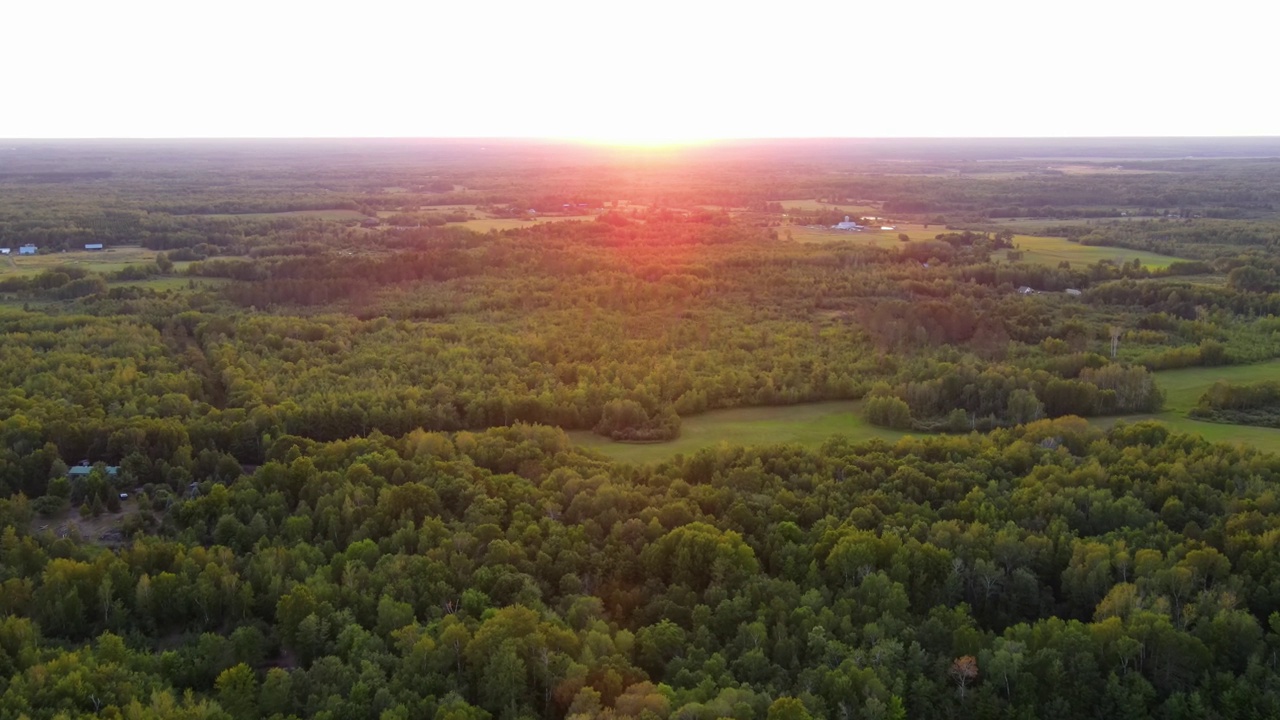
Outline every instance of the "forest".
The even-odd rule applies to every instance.
[[[1259,147],[1195,160],[1138,143],[1148,159],[1119,161],[1037,160],[1026,146],[900,146],[720,148],[640,162],[599,150],[458,143],[96,144],[18,143],[0,176],[0,247],[39,246],[35,256],[0,256],[0,718],[336,718],[738,720],[880,718],[1260,718],[1280,716],[1279,456],[1167,426],[1165,370],[1244,367],[1280,358],[1280,167]],[[867,423],[913,434],[895,443],[836,434],[821,445],[740,446],[731,438],[657,463],[623,463],[573,443],[571,430],[635,444],[679,438],[683,420],[712,410],[854,400]],[[1277,427],[1277,383],[1208,382],[1189,420]],[[1084,262],[1071,253],[1101,248],[1157,254]],[[832,231],[846,214],[884,232]],[[1050,242],[1064,259],[1037,259]]]

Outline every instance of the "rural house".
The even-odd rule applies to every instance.
[[[20,255],[35,255],[37,252],[37,246],[28,244],[20,247],[19,252]]]
[[[10,248],[0,248],[0,255],[8,255],[12,252]]]

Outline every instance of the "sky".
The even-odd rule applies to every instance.
[[[365,137],[536,137],[636,144],[662,144],[726,138],[807,137],[1004,137],[1280,135],[1280,99],[1272,90],[1271,13],[1267,3],[1221,0],[1211,3],[1133,0],[1042,2],[879,0],[875,2],[600,0],[290,2],[281,0],[96,0],[1,2],[0,138]]]

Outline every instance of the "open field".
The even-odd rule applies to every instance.
[[[405,212],[416,213],[414,212],[443,214],[451,212],[462,212],[483,214],[479,209],[478,205],[470,204],[465,205],[420,206],[410,210],[383,210],[377,211],[378,218],[385,218],[405,213]]]
[[[1171,410],[1187,411],[1194,407],[1202,394],[1219,379],[1235,383],[1248,383],[1280,379],[1280,359],[1267,362],[1254,364],[1205,368],[1191,368],[1163,371],[1156,374],[1160,386],[1166,393],[1166,407]]]
[[[1174,257],[1145,251],[1101,246],[1086,246],[1062,238],[1027,235],[1016,235],[1013,241],[1016,249],[1023,251],[1024,255],[1021,261],[1026,263],[1057,266],[1062,260],[1079,267],[1105,260],[1127,264],[1136,258],[1145,266],[1152,268],[1164,268],[1179,259]],[[994,260],[1004,260],[1007,253],[1003,251],[992,255]]]
[[[199,217],[217,219],[234,219],[261,220],[277,218],[311,218],[324,220],[345,221],[358,221],[368,217],[359,211],[344,209],[328,209],[326,210],[309,210],[274,212],[258,213],[229,213],[189,215],[179,217]]]
[[[674,441],[655,443],[627,443],[611,441],[588,431],[572,431],[568,433],[577,445],[601,452],[616,460],[637,463],[659,461],[724,442],[743,445],[782,443],[797,443],[807,447],[816,447],[833,435],[845,435],[856,441],[879,438],[891,441],[919,433],[905,433],[871,425],[862,418],[861,401],[837,401],[784,406],[743,408],[713,411],[683,419],[680,437]],[[1188,418],[1186,414],[1210,386],[1219,380],[1241,383],[1280,378],[1280,359],[1260,364],[1162,371],[1156,374],[1158,383],[1166,392],[1166,410],[1156,414],[1116,416],[1090,419],[1092,424],[1108,428],[1121,421],[1159,420],[1179,432],[1196,433],[1213,442],[1236,442],[1280,453],[1280,429],[1203,422]]]
[[[110,272],[119,270],[130,264],[144,264],[153,262],[158,252],[137,246],[117,246],[98,251],[49,252],[32,256],[11,255],[0,259],[0,276],[13,275],[33,275],[54,267],[63,266],[77,267],[96,272]]]
[[[504,230],[520,228],[544,223],[564,221],[590,221],[595,219],[595,215],[580,215],[578,216],[541,216],[529,219],[517,218],[488,218],[472,220],[459,223],[449,223],[448,226],[455,227],[463,227],[478,232],[487,232],[491,230]]]
[[[848,435],[859,440],[881,438],[892,441],[911,434],[870,425],[862,418],[861,401],[832,401],[785,406],[755,407],[713,411],[682,419],[681,437],[670,442],[650,443],[628,443],[612,441],[588,431],[572,431],[568,433],[575,443],[603,453],[617,460],[638,463],[663,460],[680,453],[689,453],[723,442],[746,444],[797,443],[808,447],[816,447],[833,435]]]
[[[859,204],[837,203],[836,204],[820,202],[816,199],[797,199],[795,200],[785,200],[771,201],[780,203],[784,209],[792,209],[812,211],[817,210],[833,210],[852,214],[859,213],[879,214],[878,208],[871,205]]]
[[[1188,417],[1186,413],[1196,405],[1202,394],[1218,380],[1225,380],[1235,383],[1249,383],[1280,378],[1280,359],[1258,364],[1207,368],[1191,368],[1163,371],[1155,374],[1159,385],[1166,393],[1165,410],[1159,414],[1096,419],[1097,424],[1108,426],[1119,420],[1155,419],[1168,424],[1171,428],[1183,432],[1196,433],[1214,442],[1236,442],[1274,452],[1280,452],[1280,429],[1199,421]]]

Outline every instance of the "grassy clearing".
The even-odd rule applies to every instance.
[[[141,287],[159,291],[172,290],[181,291],[191,289],[191,282],[194,281],[195,289],[214,289],[237,281],[224,278],[211,278],[201,277],[191,278],[183,276],[160,276],[142,280],[124,281],[111,283],[111,287],[122,287],[126,286]]]
[[[463,227],[478,232],[487,232],[491,230],[506,230],[532,226],[532,225],[563,221],[592,221],[597,216],[591,215],[576,215],[574,216],[542,216],[530,219],[516,218],[490,218],[471,220],[459,223],[449,223],[448,225],[454,227]]]
[[[1280,359],[1258,364],[1207,368],[1190,368],[1157,372],[1158,384],[1166,392],[1165,410],[1158,414],[1095,419],[1094,423],[1107,428],[1120,420],[1131,421],[1149,419],[1161,421],[1178,431],[1199,434],[1209,441],[1240,443],[1271,452],[1280,452],[1280,429],[1206,422],[1187,417],[1186,413],[1195,406],[1203,393],[1217,381],[1224,380],[1235,383],[1249,383],[1280,378]]]
[[[1068,165],[1053,165],[1050,169],[1059,171],[1068,175],[1134,175],[1157,174],[1168,174],[1169,171],[1139,168],[1129,168],[1118,165],[1111,166],[1067,164]]]
[[[1123,217],[1097,218],[1093,219],[1079,218],[1063,219],[1041,218],[1013,218],[992,220],[982,226],[994,226],[1000,229],[1007,229],[1019,234],[1040,235],[1046,234],[1046,229],[1068,227],[1102,227],[1110,224],[1152,220],[1157,218],[1153,216],[1143,216],[1137,215],[1137,209],[1129,209],[1130,214]]]
[[[6,260],[0,261],[0,276],[25,275],[33,275],[55,267],[66,266],[77,267],[96,272],[110,272],[119,270],[130,264],[145,264],[153,262],[158,252],[137,246],[118,246],[99,251],[48,252],[31,256],[9,255]]]
[[[1013,242],[1016,248],[1024,253],[1021,262],[1035,264],[1056,266],[1063,261],[1069,262],[1072,266],[1081,267],[1104,260],[1122,263],[1130,262],[1136,258],[1145,266],[1152,268],[1164,268],[1179,259],[1174,257],[1150,252],[1120,248],[1082,245],[1062,238],[1025,235],[1016,235]],[[1006,259],[1006,250],[993,254],[993,259],[1000,260]]]
[[[909,434],[870,425],[862,418],[861,401],[833,401],[786,406],[741,408],[713,411],[683,419],[680,438],[672,441],[657,443],[626,443],[609,440],[588,431],[572,431],[568,433],[577,445],[599,451],[618,461],[641,463],[664,460],[681,453],[687,454],[724,442],[747,445],[758,444],[795,443],[814,448],[834,435],[846,435],[859,440],[881,438],[892,441]]]
[[[587,431],[573,431],[568,433],[577,445],[598,451],[618,461],[638,463],[662,461],[681,453],[686,454],[724,442],[743,445],[795,443],[814,449],[833,435],[844,435],[857,442],[877,438],[894,441],[910,434],[869,425],[862,417],[861,401],[838,401],[774,407],[759,407],[714,411],[683,419],[681,437],[669,442],[642,444],[614,442]],[[1252,365],[1172,370],[1158,373],[1157,380],[1166,393],[1166,410],[1158,414],[1121,416],[1090,419],[1091,424],[1107,428],[1120,421],[1158,420],[1177,431],[1198,434],[1211,441],[1240,443],[1271,452],[1280,452],[1280,429],[1203,422],[1188,418],[1186,414],[1213,383],[1220,380],[1242,383],[1280,378],[1280,360]]]
[[[798,199],[796,200],[783,200],[775,201],[782,205],[784,210],[791,209],[808,211],[823,210],[833,210],[849,214],[879,214],[879,209],[871,205],[859,204],[835,204],[821,202],[815,199]]]
[[[182,217],[200,217],[218,219],[249,220],[265,220],[277,218],[312,218],[324,220],[345,221],[357,221],[362,220],[368,216],[358,211],[345,209],[331,209],[327,210],[312,210],[290,211],[267,213],[233,213],[188,215]]]
[[[465,212],[475,214],[483,214],[478,205],[472,204],[464,205],[422,206],[417,206],[413,209],[405,210],[383,210],[377,211],[378,218],[385,218],[406,213],[428,213],[443,214],[453,212]]]
[[[129,497],[121,502],[120,513],[105,512],[97,517],[80,518],[78,508],[73,507],[52,518],[37,516],[30,522],[30,533],[35,534],[46,532],[57,534],[76,530],[84,541],[99,545],[101,536],[107,531],[122,529],[125,519],[140,512],[135,492],[130,492]]]

